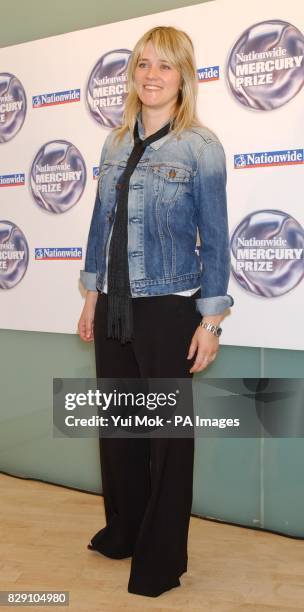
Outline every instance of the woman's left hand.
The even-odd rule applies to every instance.
[[[192,359],[197,351],[195,361],[193,365],[189,371],[190,373],[199,372],[206,368],[211,363],[215,360],[219,349],[219,338],[207,330],[199,326],[198,326],[192,338],[188,354],[187,359]]]

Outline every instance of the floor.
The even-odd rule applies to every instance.
[[[0,589],[17,591],[58,590],[69,591],[69,611],[102,612],[134,611],[175,612],[285,612],[304,609],[304,542],[276,535],[191,517],[188,548],[189,558],[188,572],[180,578],[181,586],[170,590],[155,599],[128,593],[127,586],[131,559],[113,560],[85,548],[91,536],[105,524],[104,516],[103,497],[76,491],[54,485],[17,478],[0,474]],[[29,606],[28,610],[43,610],[41,606]],[[0,606],[1,610],[12,610],[12,606]]]

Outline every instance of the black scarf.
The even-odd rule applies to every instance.
[[[118,191],[117,205],[115,219],[109,249],[108,272],[108,310],[107,327],[108,337],[120,339],[122,344],[133,338],[133,324],[132,301],[129,276],[128,255],[128,203],[129,181],[134,170],[148,145],[166,135],[169,131],[172,123],[170,122],[144,140],[140,139],[138,133],[138,122],[136,121],[134,129],[134,146],[128,159],[125,170],[120,177],[116,187]]]

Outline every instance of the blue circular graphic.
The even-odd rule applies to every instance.
[[[279,20],[271,20],[258,23],[250,27],[242,34],[233,47],[228,60],[227,73],[228,83],[235,98],[248,108],[259,110],[271,110],[282,106],[295,96],[302,88],[304,81],[304,38],[301,32],[292,24]]]
[[[86,97],[89,110],[94,119],[104,127],[111,128],[121,125],[125,101],[127,94],[127,68],[131,51],[126,49],[117,49],[106,53],[98,60],[91,73],[88,80]]]
[[[0,73],[0,143],[4,143],[12,139],[20,130],[24,122],[27,106],[25,91],[21,83],[17,77],[9,73]]]
[[[25,237],[22,231],[12,222],[5,220],[0,220],[0,289],[10,289],[19,283],[22,279],[27,269],[29,257],[29,248]]]
[[[70,142],[63,140],[55,140],[44,144],[39,150],[32,164],[30,175],[31,177],[31,190],[37,204],[44,210],[53,213],[60,214],[65,212],[75,205],[79,200],[84,190],[86,182],[86,168],[84,160],[78,149]]]
[[[292,290],[302,279],[304,275],[304,229],[294,218],[285,212],[278,210],[260,210],[247,215],[235,229],[231,238],[232,268],[233,275],[241,287],[254,294],[268,298],[278,297]]]

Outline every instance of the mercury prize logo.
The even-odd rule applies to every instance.
[[[48,212],[59,214],[63,213],[75,205],[79,200],[84,190],[86,182],[86,168],[84,160],[78,149],[70,142],[63,140],[55,140],[44,144],[39,150],[32,164],[31,173],[31,190],[34,198],[39,207]]]
[[[93,118],[99,123],[105,127],[111,128],[121,125],[125,99],[127,95],[127,68],[131,51],[126,49],[117,49],[104,54],[98,61],[94,67],[89,77],[87,88],[86,97],[89,110]]]
[[[0,73],[0,143],[4,143],[9,141],[18,133],[22,126],[25,118],[27,105],[25,92],[21,83],[17,77],[10,73]]]
[[[235,229],[231,238],[231,259],[233,275],[242,288],[253,294],[267,298],[272,298],[280,296],[294,289],[304,277],[304,230],[298,221],[284,211],[276,210],[258,210],[246,216]]]
[[[292,24],[279,20],[271,20],[255,24],[247,29],[235,43],[228,59],[227,72],[228,82],[233,95],[241,103],[250,109],[263,110],[272,110],[285,104],[299,93],[304,83],[304,38],[301,32]]]
[[[29,248],[25,237],[21,229],[11,222],[7,220],[0,220],[0,289],[10,289],[19,283],[22,279],[27,269],[29,257]]]

